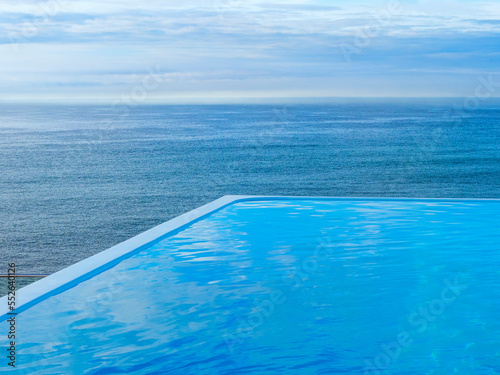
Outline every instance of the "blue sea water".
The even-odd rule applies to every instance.
[[[318,105],[143,105],[130,108],[130,113],[118,116],[109,105],[0,104],[0,254],[3,261],[16,262],[19,273],[52,273],[182,213],[227,194],[331,196],[467,197],[474,198],[500,198],[500,105],[481,103],[481,107],[467,111],[453,108],[463,100],[452,103],[423,102],[337,103]]]
[[[174,235],[163,239],[104,272],[62,293],[52,296],[17,315],[17,374],[80,375],[127,374],[218,375],[247,374],[444,374],[500,374],[500,342],[499,201],[374,200],[286,199],[243,201],[230,205]],[[10,370],[1,363],[0,374],[12,374]],[[8,331],[5,321],[0,324],[0,332]]]

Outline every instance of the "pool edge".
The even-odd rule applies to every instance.
[[[500,203],[500,199],[477,198],[408,198],[386,197],[325,197],[303,196],[267,196],[245,195],[226,195],[222,197],[172,219],[137,235],[112,247],[80,261],[53,274],[16,291],[16,307],[15,312],[19,313],[51,296],[62,292],[112,267],[133,254],[167,237],[175,234],[192,224],[236,202],[248,201],[271,200],[358,200],[385,201],[432,201],[451,202],[496,201]],[[0,298],[0,323],[9,318],[8,313],[7,295]]]
[[[253,197],[242,195],[227,195],[176,217],[96,254],[52,274],[43,279],[39,280],[20,289],[16,290],[16,304],[15,313],[19,313],[49,297],[64,291],[112,267],[136,252],[164,238],[174,234],[182,230],[186,227],[238,201]],[[8,296],[2,296],[0,300],[0,323],[9,318]]]

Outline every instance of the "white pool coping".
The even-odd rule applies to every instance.
[[[247,196],[225,196],[212,202],[174,218],[134,237],[99,253],[61,270],[40,280],[26,286],[16,291],[16,312],[20,312],[46,298],[63,291],[111,267],[127,257],[131,253],[148,246],[166,236],[171,235],[198,220],[238,200],[247,198]],[[0,322],[7,318],[8,308],[7,295],[0,299]]]
[[[327,197],[273,196],[227,195],[157,226],[132,238],[68,267],[40,280],[26,286],[16,291],[16,312],[18,313],[53,295],[60,293],[112,267],[133,254],[167,237],[175,234],[192,224],[231,204],[243,201],[266,200],[357,200],[384,201],[440,201],[445,202],[496,201],[500,203],[500,199],[483,199],[419,198],[366,197]],[[0,322],[8,318],[8,311],[7,295],[0,299]]]

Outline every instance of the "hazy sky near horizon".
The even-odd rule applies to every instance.
[[[130,1],[61,0],[39,1],[18,0],[0,4],[0,99],[105,98],[133,97],[137,102],[158,98],[222,97],[413,96],[473,96],[481,79],[492,81],[487,95],[500,96],[500,1],[441,0],[381,1],[273,0],[269,1],[241,0]]]

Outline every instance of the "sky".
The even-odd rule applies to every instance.
[[[480,91],[484,95],[500,97],[500,4],[498,0],[477,1],[455,0],[370,1],[282,0],[259,1],[253,0],[151,0],[144,2],[125,0],[61,0],[39,1],[16,0],[0,2],[0,100],[62,99],[146,101],[201,98],[362,97],[465,97],[477,95],[480,82],[490,82]]]

